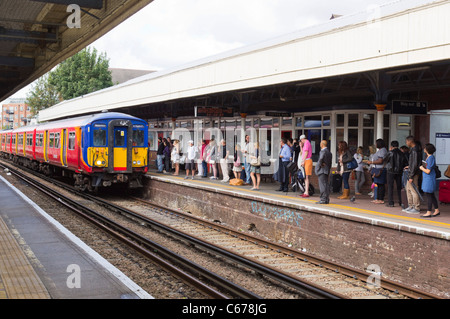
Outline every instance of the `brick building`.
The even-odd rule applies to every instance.
[[[31,117],[31,111],[29,106],[25,102],[25,98],[14,98],[9,100],[9,103],[3,104],[2,107],[1,119],[2,129],[17,128],[28,124]]]

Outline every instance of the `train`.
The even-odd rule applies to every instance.
[[[108,187],[114,184],[125,184],[127,188],[139,188],[143,187],[142,178],[148,170],[148,124],[145,120],[126,114],[114,112],[104,112],[96,114],[76,117],[34,125],[0,131],[0,156],[18,164],[43,173],[49,176],[65,176],[73,179],[75,187],[83,191],[95,191],[102,187]]]

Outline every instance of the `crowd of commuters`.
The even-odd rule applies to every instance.
[[[424,148],[410,135],[401,148],[398,141],[391,141],[388,151],[385,141],[381,139],[376,140],[375,145],[369,147],[370,154],[366,157],[361,145],[353,155],[346,141],[338,141],[336,175],[340,176],[342,195],[337,199],[350,199],[350,178],[355,182],[355,196],[362,195],[362,190],[366,182],[365,169],[369,172],[372,190],[369,194],[373,198],[372,203],[394,207],[394,193],[405,213],[419,214],[423,192],[427,200],[428,210],[422,217],[427,218],[440,215],[435,193],[437,189],[436,174],[435,146],[427,143]],[[243,184],[252,186],[251,190],[259,190],[261,178],[261,152],[258,143],[251,143],[248,134],[243,145],[236,144],[232,155],[227,147],[225,140],[221,140],[219,146],[213,138],[208,142],[204,140],[199,141],[199,146],[195,147],[192,140],[188,142],[188,147],[185,153],[181,153],[179,140],[172,141],[168,138],[158,138],[157,162],[158,172],[170,173],[174,169],[173,175],[179,175],[180,164],[185,164],[186,178],[194,179],[195,172],[198,171],[197,177],[208,178],[208,170],[212,173],[209,179],[218,180],[220,174],[224,183],[231,181],[230,175],[237,180],[243,180]],[[300,196],[304,198],[310,197],[311,176],[313,172],[312,147],[307,137],[303,135],[296,139],[281,138],[278,171],[274,176],[280,185],[278,191],[287,192],[292,176],[287,167],[292,163],[296,163],[304,181],[304,191]],[[332,180],[332,155],[326,139],[320,142],[320,153],[315,169],[320,190],[320,199],[316,204],[329,204]],[[387,200],[385,204],[387,184]]]

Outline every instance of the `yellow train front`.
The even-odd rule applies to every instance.
[[[142,177],[148,170],[148,125],[146,121],[130,116],[114,113],[104,113],[96,116],[80,127],[81,131],[81,153],[82,165],[80,165],[80,171],[75,174],[75,185],[83,189],[87,188],[90,189],[98,187],[108,187],[115,183],[127,183],[129,188],[137,188],[142,187]]]

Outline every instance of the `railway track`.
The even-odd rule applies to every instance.
[[[383,279],[379,280],[380,285],[369,285],[367,280],[370,276],[374,277],[378,275],[352,269],[326,261],[296,250],[254,237],[219,224],[201,219],[186,213],[170,210],[135,197],[132,201],[119,201],[115,204],[89,194],[83,194],[83,196],[130,218],[141,224],[178,238],[190,244],[232,261],[270,278],[300,291],[310,298],[331,298],[335,299],[350,298],[376,298],[397,299],[408,298],[433,299],[438,297]],[[128,207],[134,206],[133,211]],[[259,296],[248,296],[254,298]]]
[[[0,167],[6,168],[15,176],[33,187],[89,222],[147,258],[175,276],[209,297],[219,299],[239,298],[252,299],[260,299],[259,296],[223,278],[191,261],[180,256],[175,253],[129,229],[93,210],[86,205],[80,203],[71,198],[63,195],[55,189],[51,188],[8,166],[0,163]],[[216,288],[212,287],[205,282],[213,283]],[[199,280],[200,276],[203,280]]]
[[[171,210],[139,198],[132,199],[145,205],[140,208],[134,203],[133,211],[144,216],[145,220],[149,219],[190,235],[200,238],[213,245],[221,246],[228,251],[236,254],[254,263],[259,264],[282,274],[310,284],[319,289],[323,289],[344,299],[348,298],[365,299],[440,299],[439,297],[383,278],[376,273],[364,272],[318,258],[309,254],[256,237],[213,222],[202,219],[187,213]],[[122,205],[132,206],[133,202],[122,202]]]

